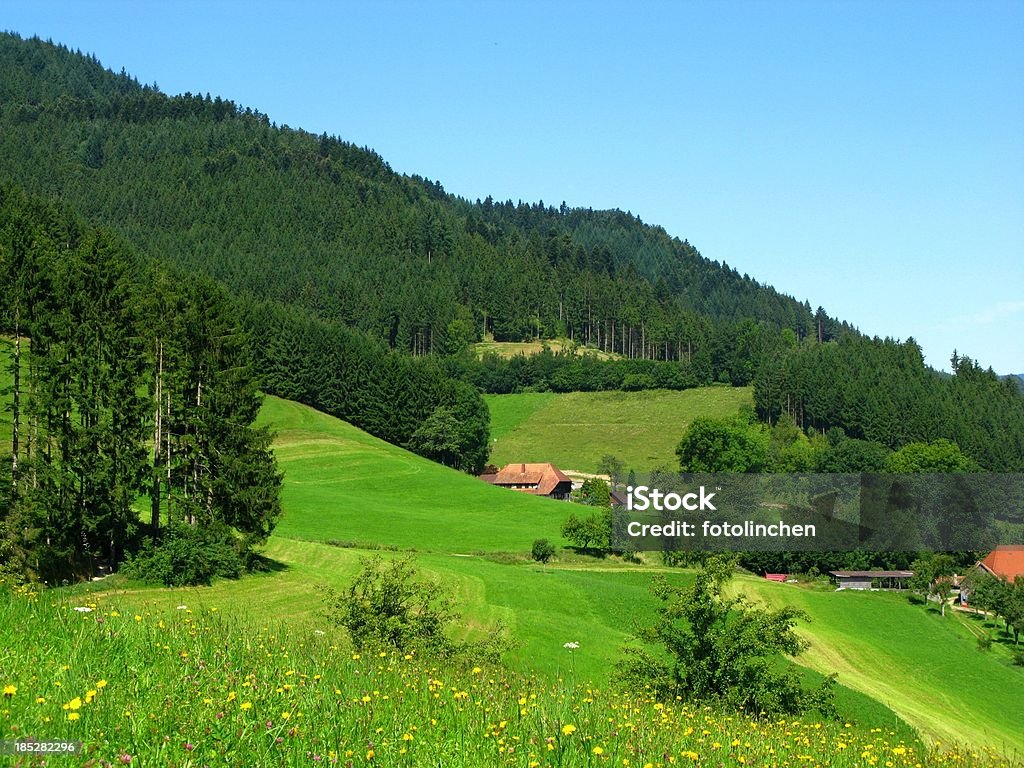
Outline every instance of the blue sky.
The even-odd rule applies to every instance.
[[[850,321],[869,334],[917,339],[931,365],[946,368],[954,347],[1003,373],[1024,370],[1024,3],[918,2],[594,2],[156,3],[3,1],[0,27],[65,42],[168,92],[209,92],[264,111],[277,123],[332,134],[378,151],[396,171],[427,175],[458,195],[630,210],[695,245],[702,253]]]

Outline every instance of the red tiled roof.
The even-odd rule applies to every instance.
[[[997,547],[981,561],[981,565],[993,575],[1013,581],[1018,577],[1024,576],[1024,545],[1002,545]]]
[[[499,470],[493,481],[494,485],[507,486],[536,486],[529,488],[515,488],[526,492],[545,496],[552,493],[561,482],[571,483],[570,479],[550,463],[518,463],[508,465]]]

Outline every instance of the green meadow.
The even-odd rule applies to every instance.
[[[348,424],[298,404],[268,396],[259,420],[276,432],[275,452],[287,478],[282,497],[285,512],[276,529],[279,536],[320,541],[332,540],[355,544],[378,544],[410,549],[464,553],[484,551],[528,552],[534,538],[548,538],[560,544],[559,528],[569,510],[564,503],[511,493],[381,441]]]
[[[947,743],[962,741],[990,746],[1024,755],[1024,668],[1012,666],[1007,654],[980,651],[973,637],[961,631],[959,619],[951,608],[944,619],[933,610],[909,604],[906,594],[851,591],[821,591],[744,576],[734,582],[733,588],[773,606],[792,605],[805,611],[812,620],[801,626],[801,633],[810,641],[810,648],[799,660],[820,673],[838,672],[840,681],[891,708],[922,733]]]
[[[657,603],[649,591],[652,575],[662,573],[676,584],[688,584],[693,572],[663,568],[653,556],[634,566],[615,558],[585,558],[564,550],[545,568],[527,558],[532,539],[545,536],[562,545],[558,532],[569,506],[497,489],[376,440],[349,425],[298,404],[268,397],[259,420],[276,431],[275,448],[284,476],[284,516],[265,549],[271,570],[207,587],[168,589],[126,583],[118,577],[57,592],[71,605],[93,604],[109,614],[180,617],[178,605],[203,616],[212,611],[241,626],[274,627],[278,644],[323,636],[345,650],[347,641],[324,614],[322,586],[345,587],[365,556],[396,558],[414,549],[418,568],[453,595],[461,616],[456,635],[473,640],[501,630],[512,644],[503,660],[509,672],[568,687],[552,700],[564,700],[575,683],[607,689],[620,647],[633,642],[633,628],[651,620]],[[735,588],[769,603],[789,602],[803,608],[813,619],[803,630],[812,646],[798,661],[811,680],[833,671],[840,673],[837,702],[842,718],[860,733],[883,728],[888,745],[917,742],[907,722],[930,744],[965,742],[975,747],[990,746],[1005,754],[1024,751],[1021,730],[1024,672],[977,650],[971,638],[895,595],[814,591],[740,577]],[[520,396],[520,419],[531,404],[546,408],[563,395]],[[302,707],[324,706],[314,695]],[[564,648],[569,641],[581,643],[575,652]],[[300,646],[286,652],[298,657],[305,653]],[[735,755],[722,764],[739,765]]]
[[[595,472],[602,457],[611,454],[623,461],[626,471],[647,472],[660,467],[677,467],[675,449],[687,426],[698,416],[729,417],[752,402],[752,388],[708,387],[680,391],[662,390],[626,392],[529,393],[485,396],[492,418],[492,445],[491,462],[499,466],[514,462],[551,462],[562,469]]]
[[[0,723],[11,736],[40,735],[82,745],[72,760],[80,765],[227,766],[520,766],[524,768],[679,765],[825,765],[841,768],[882,764],[890,768],[1009,766],[1010,762],[992,751],[927,746],[893,728],[851,722],[753,718],[695,703],[662,702],[645,690],[621,691],[576,680],[571,664],[563,677],[519,673],[483,660],[455,659],[441,663],[412,654],[353,652],[336,630],[304,627],[253,611],[194,604],[132,606],[129,595],[77,595],[66,590],[37,594],[29,589],[0,589],[0,661]],[[64,757],[15,757],[14,765],[64,764]]]

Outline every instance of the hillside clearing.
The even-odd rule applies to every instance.
[[[513,462],[548,462],[585,472],[595,471],[602,457],[611,454],[623,461],[626,471],[647,472],[659,467],[675,467],[679,464],[674,452],[685,429],[695,418],[703,416],[724,417],[735,415],[743,406],[752,405],[752,389],[714,386],[680,391],[660,390],[621,392],[530,393],[485,396],[493,420],[491,462],[499,466]]]

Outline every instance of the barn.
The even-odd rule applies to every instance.
[[[830,576],[839,589],[869,590],[874,589],[905,589],[907,581],[914,575],[912,571],[897,571],[869,570],[867,571],[831,571]]]

